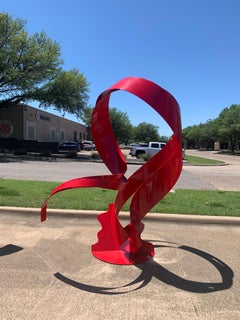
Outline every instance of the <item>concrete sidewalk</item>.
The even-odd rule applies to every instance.
[[[108,264],[94,258],[91,253],[91,245],[97,242],[97,233],[102,229],[96,218],[98,212],[56,212],[49,210],[48,220],[41,224],[39,218],[39,209],[15,210],[7,207],[5,212],[1,207],[0,216],[0,308],[1,320],[20,319],[28,320],[32,319],[45,320],[87,319],[91,320],[122,319],[167,319],[238,320],[240,316],[240,271],[239,267],[240,257],[240,227],[233,222],[223,221],[219,224],[202,221],[186,221],[176,218],[172,221],[161,218],[149,215],[144,219],[145,227],[142,238],[151,242],[155,248],[155,258],[147,263],[134,266],[124,266]],[[127,215],[122,214],[122,222],[125,226]]]

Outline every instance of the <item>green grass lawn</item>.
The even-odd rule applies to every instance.
[[[239,216],[240,216],[240,192],[195,190],[189,190],[178,189],[174,193],[170,193],[151,210],[152,212],[200,215]],[[0,179],[0,206],[27,207],[40,208],[42,204],[52,189],[56,187],[60,183],[51,182],[31,181]],[[116,191],[94,188],[86,189],[73,189],[61,192],[53,196],[49,202],[49,208],[88,210],[97,210],[104,211],[108,208],[108,204],[114,201]],[[122,211],[129,211],[129,203],[123,207]]]
[[[225,163],[222,161],[200,157],[189,155],[185,155],[185,160],[189,163],[195,165],[220,165]]]

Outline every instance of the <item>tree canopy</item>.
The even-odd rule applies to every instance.
[[[186,147],[197,148],[203,147],[209,149],[213,149],[215,143],[218,139],[224,147],[228,148],[234,153],[235,149],[240,146],[240,105],[234,104],[229,107],[222,110],[217,119],[209,120],[205,123],[201,123],[197,125],[190,126],[184,129],[183,130],[183,140],[186,146]]]
[[[240,105],[235,104],[233,105],[232,105],[228,108],[223,109],[219,116],[218,125],[219,123],[218,130],[218,135],[221,140],[225,142],[228,141],[230,142],[230,148],[233,153],[238,142],[240,147]]]
[[[22,103],[26,103],[32,101],[38,101],[41,107],[47,107],[52,106],[59,111],[64,112],[69,112],[80,117],[82,113],[82,109],[87,105],[88,99],[89,85],[85,77],[76,69],[65,71],[62,69],[63,61],[60,55],[60,45],[46,36],[45,32],[35,33],[29,36],[24,28],[27,21],[20,19],[14,19],[6,13],[0,13],[0,107],[10,107]]]
[[[127,145],[128,140],[131,138],[132,134],[132,127],[131,123],[127,114],[118,110],[115,108],[110,108],[110,119],[112,126],[114,132],[118,142],[121,143],[126,143]]]
[[[134,128],[134,140],[138,142],[147,142],[147,143],[151,141],[160,141],[160,137],[158,133],[158,126],[156,126],[152,124],[144,122],[143,122],[139,124]]]
[[[147,143],[151,141],[166,141],[169,139],[166,137],[160,137],[158,131],[158,127],[154,125],[149,123],[143,122],[136,126],[132,125],[127,114],[118,110],[118,109],[112,106],[109,110],[110,119],[112,126],[116,139],[119,143],[123,143],[127,144],[130,142],[145,142]],[[88,126],[90,126],[91,118],[92,113],[93,109],[92,107],[86,107],[83,111],[82,119],[84,123]]]
[[[132,132],[133,128],[131,123],[127,114],[121,111],[114,107],[110,108],[109,107],[109,112],[111,124],[117,141],[120,143],[127,143],[129,139],[131,139],[132,135]],[[86,107],[83,112],[82,119],[84,123],[88,126],[90,126],[91,121],[91,117],[93,109],[92,107]]]

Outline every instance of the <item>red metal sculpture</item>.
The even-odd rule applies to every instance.
[[[42,206],[41,215],[41,221],[46,220],[46,209],[49,198],[56,193],[67,189],[76,188],[96,187],[115,190],[118,191],[114,203],[110,204],[107,211],[99,215],[98,219],[102,226],[98,234],[98,242],[92,246],[92,254],[99,259],[110,263],[119,264],[135,264],[144,262],[150,259],[154,256],[154,249],[152,244],[141,239],[141,234],[144,228],[142,220],[147,213],[169,192],[176,182],[181,172],[182,166],[181,129],[180,109],[177,102],[171,94],[151,81],[142,78],[130,77],[121,80],[102,93],[98,98],[92,116],[91,123],[92,133],[96,147],[102,159],[113,175],[108,175],[78,178],[65,182],[53,190]],[[146,163],[137,170],[132,176],[127,179],[124,175],[127,169],[126,161],[116,141],[111,125],[109,115],[109,101],[111,93],[118,90],[124,90],[140,98],[152,107],[168,124],[172,130],[173,134],[167,143],[165,147],[161,150]],[[125,202],[131,198],[130,211],[130,221],[128,225],[124,227],[119,222],[118,215]]]

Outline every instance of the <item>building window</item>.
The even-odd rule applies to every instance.
[[[29,126],[28,129],[28,139],[30,140],[34,140],[35,136],[35,128],[31,126]]]
[[[50,133],[50,138],[51,142],[55,142],[56,140],[56,129],[55,128],[51,128]]]
[[[27,140],[36,140],[36,124],[35,122],[27,121],[26,131],[27,135],[26,133],[27,137]]]
[[[79,141],[83,140],[82,139],[82,132],[79,132]]]
[[[60,141],[63,142],[65,141],[65,132],[64,131],[60,131]]]
[[[76,141],[77,141],[77,131],[74,131],[73,136],[74,136],[73,140]]]

